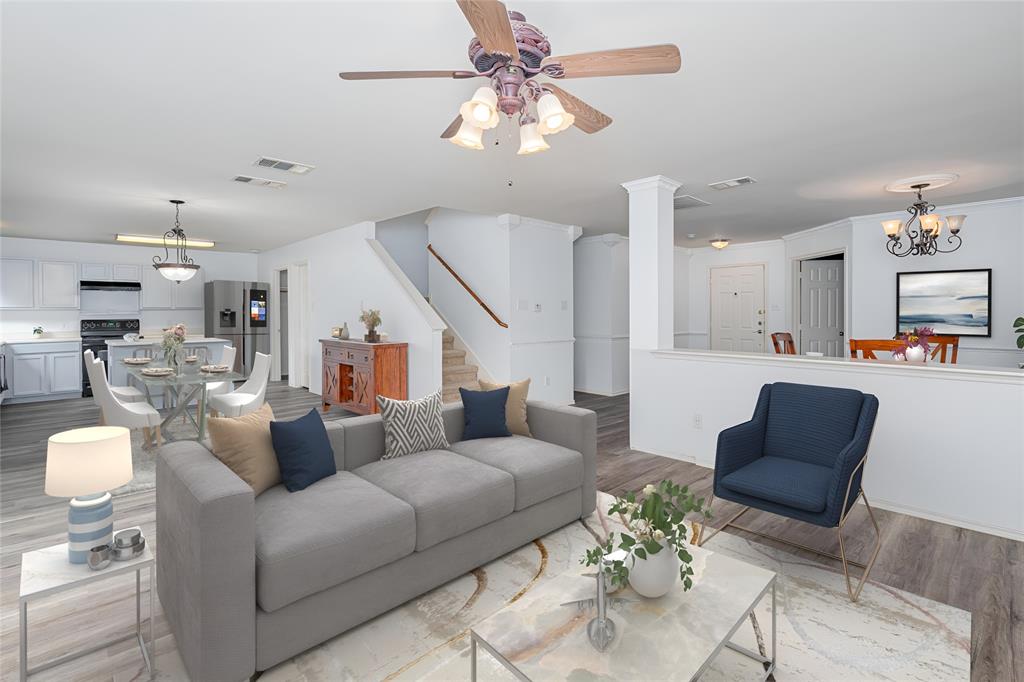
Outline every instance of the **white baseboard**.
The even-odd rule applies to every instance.
[[[616,392],[611,392],[579,387],[574,387],[574,391],[607,397],[613,397],[625,395],[629,394],[629,389]]]

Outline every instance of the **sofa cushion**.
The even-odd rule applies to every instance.
[[[320,480],[299,492],[289,493],[284,485],[276,485],[255,499],[256,524],[255,539],[257,601],[264,611],[271,611],[408,555],[414,550],[416,537],[416,520],[414,511],[409,505],[352,473],[340,472]]]
[[[270,424],[274,417],[270,403],[265,403],[259,410],[240,417],[209,418],[207,424],[211,445],[210,449],[216,457],[251,487],[256,495],[281,482],[281,476],[271,437]]]
[[[416,532],[416,549],[420,551],[511,514],[514,508],[514,482],[511,474],[448,451],[431,450],[393,459],[384,459],[364,465],[353,472],[409,504],[415,510]]]
[[[385,450],[382,459],[388,459],[437,448],[444,448],[448,446],[442,414],[442,402],[440,390],[419,400],[401,401],[377,395],[377,402],[383,424],[385,439]]]
[[[311,409],[307,414],[293,421],[274,421],[270,423],[270,432],[283,483],[290,492],[297,492],[326,477],[337,472],[335,457],[322,419],[316,409]]]
[[[780,457],[762,457],[722,478],[720,484],[729,490],[794,508],[812,512],[822,512],[826,505],[829,486],[833,476],[833,469],[792,459]]]
[[[527,421],[527,399],[531,379],[527,378],[523,380],[509,384],[500,384],[492,383],[482,379],[478,382],[483,390],[488,391],[508,386],[510,390],[506,404],[506,423],[511,434],[532,437]]]
[[[466,440],[482,438],[503,437],[512,435],[506,424],[506,404],[509,393],[509,386],[498,389],[487,391],[475,391],[460,387],[459,391],[464,409],[464,416],[465,422],[463,436]]]
[[[582,453],[561,446],[527,437],[514,435],[510,437],[478,439],[454,443],[449,448],[456,453],[507,472],[513,476],[515,481],[515,507],[517,511],[582,486],[584,466]]]

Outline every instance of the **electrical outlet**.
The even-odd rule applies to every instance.
[[[699,413],[695,413],[693,419],[693,428],[697,430],[702,430],[702,415]]]
[[[545,376],[544,379],[544,384],[545,386],[549,386],[551,385],[551,381],[549,376]]]
[[[538,313],[542,312],[542,307],[540,303],[536,303],[534,306],[534,312]]]

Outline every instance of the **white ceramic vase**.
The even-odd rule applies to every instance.
[[[906,349],[905,355],[908,362],[925,362],[925,352],[923,347],[919,346],[913,346]]]
[[[629,584],[640,595],[649,598],[658,598],[667,593],[679,580],[679,559],[672,549],[663,545],[661,551],[654,555],[648,554],[646,559],[636,559],[629,572]]]

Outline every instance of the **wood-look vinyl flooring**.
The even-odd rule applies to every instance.
[[[883,540],[882,550],[871,579],[972,612],[972,681],[1024,681],[1024,543],[876,509]],[[97,411],[90,398],[60,402],[1,406],[0,418],[0,680],[18,679],[18,586],[21,553],[65,541],[66,501],[45,496],[42,490],[47,437],[61,430],[96,424]],[[41,600],[30,610],[29,659],[34,664],[107,638],[130,633],[134,627],[134,580],[128,576],[101,581],[88,588]],[[628,396],[604,397],[577,393],[576,404],[598,413],[598,488],[614,494],[641,488],[649,482],[670,478],[706,496],[710,491],[711,469],[629,449]],[[127,641],[39,675],[33,680],[145,680],[137,647]],[[836,553],[835,532],[751,510],[742,521],[751,527]],[[155,540],[154,492],[146,491],[115,499],[115,527],[140,525],[149,540]],[[321,404],[316,395],[275,382],[266,395],[279,419],[292,419]],[[843,534],[852,555],[863,557],[874,537],[864,511],[856,509]],[[175,644],[158,606],[156,623],[157,653],[173,650]],[[721,520],[738,507],[716,500],[714,517]],[[814,555],[779,544],[780,548],[815,559]],[[334,409],[325,419],[343,418],[348,414]]]

